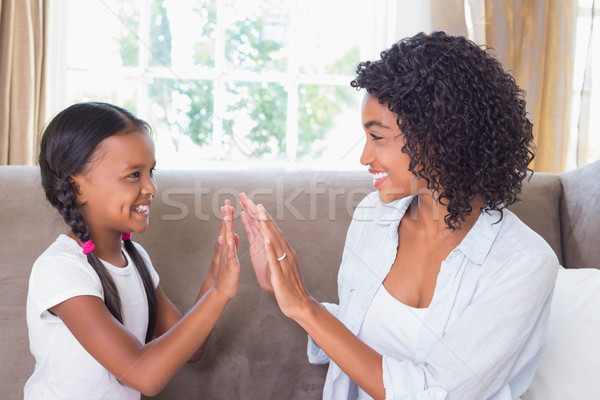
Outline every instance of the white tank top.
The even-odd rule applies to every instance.
[[[425,316],[428,309],[409,307],[392,296],[382,284],[376,294],[368,310],[358,335],[360,339],[380,354],[388,356],[398,360],[414,360],[419,337]],[[359,388],[358,399],[373,399],[365,392]]]

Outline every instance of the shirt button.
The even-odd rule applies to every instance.
[[[444,393],[440,390],[436,390],[435,393],[435,398],[438,399],[443,399],[444,397]]]

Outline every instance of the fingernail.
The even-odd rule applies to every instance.
[[[259,211],[259,215],[262,220],[267,220],[266,210],[265,209],[262,204],[260,204],[258,205]]]
[[[218,244],[221,245],[222,245],[223,239],[224,238],[220,235],[219,234],[217,241]]]

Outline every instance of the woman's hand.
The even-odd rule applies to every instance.
[[[203,296],[206,292],[212,288],[222,291],[229,299],[233,298],[237,292],[240,267],[237,255],[237,247],[239,242],[239,238],[233,231],[233,216],[235,211],[228,200],[225,200],[224,206],[221,207],[221,218],[222,220],[211,264],[201,290],[199,297]]]
[[[382,358],[378,353],[360,340],[339,320],[313,298],[306,288],[296,254],[281,231],[263,207],[253,204],[243,193],[240,197],[246,214],[241,216],[250,240],[252,262],[261,287],[273,294],[283,314],[297,322],[311,337],[323,351],[327,353],[334,362],[356,382],[375,398],[383,398],[385,394],[383,385]]]
[[[288,317],[298,322],[316,303],[306,288],[296,254],[281,231],[263,207],[260,205],[258,206],[260,222],[264,239],[263,246],[267,257],[268,269],[270,273],[270,281],[274,295],[282,312]]]
[[[261,210],[248,198],[245,193],[241,193],[239,197],[244,211],[240,214],[242,222],[247,233],[249,241],[249,252],[251,260],[259,286],[266,291],[273,295],[273,288],[271,284],[271,275],[268,264],[268,255],[265,249],[265,237],[261,227],[260,218]]]

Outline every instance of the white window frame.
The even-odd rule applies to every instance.
[[[282,168],[339,169],[363,169],[358,160],[354,160],[354,168],[334,162],[329,164],[326,160],[315,162],[300,162],[295,159],[298,142],[298,86],[304,84],[319,84],[347,86],[354,76],[342,75],[303,75],[296,73],[297,59],[291,55],[287,73],[260,74],[238,71],[224,71],[223,67],[225,62],[224,41],[225,25],[220,17],[225,6],[225,0],[217,0],[217,26],[215,62],[214,69],[193,72],[194,79],[212,80],[214,84],[213,109],[213,131],[211,153],[217,155],[213,168],[277,167]],[[220,117],[225,115],[226,104],[224,100],[225,86],[228,81],[263,82],[278,82],[286,85],[288,96],[287,103],[286,158],[278,162],[269,161],[267,165],[259,160],[249,160],[243,163],[231,162],[222,158],[223,151],[222,146],[223,128]],[[427,31],[429,20],[429,1],[422,1],[418,7],[410,0],[403,0],[392,2],[384,0],[374,0],[365,10],[365,25],[357,28],[366,30],[360,45],[362,60],[377,58],[380,51],[386,48],[399,39],[413,34],[419,30]],[[67,0],[54,0],[50,3],[49,46],[48,63],[49,79],[46,122],[58,112],[69,105],[64,88],[67,77],[67,51],[65,47],[67,31]],[[137,102],[137,115],[143,119],[147,119],[147,108],[144,107],[148,80],[154,78],[174,78],[174,73],[168,68],[146,68],[149,57],[148,47],[140,46],[140,54],[139,67],[121,67],[118,72],[136,78],[138,83]],[[149,0],[139,0],[144,2],[144,14],[140,18],[140,38],[148,44],[148,22]],[[296,43],[292,40],[290,54],[294,56]],[[412,13],[399,12],[403,7],[410,7]],[[292,15],[292,29],[296,28],[296,22]],[[364,28],[370,26],[377,27],[370,32]],[[296,11],[301,0],[295,2]],[[192,76],[175,76],[179,78],[188,78]],[[358,124],[355,131],[362,131]],[[357,108],[357,119],[360,112]],[[414,16],[419,15],[421,20]]]

